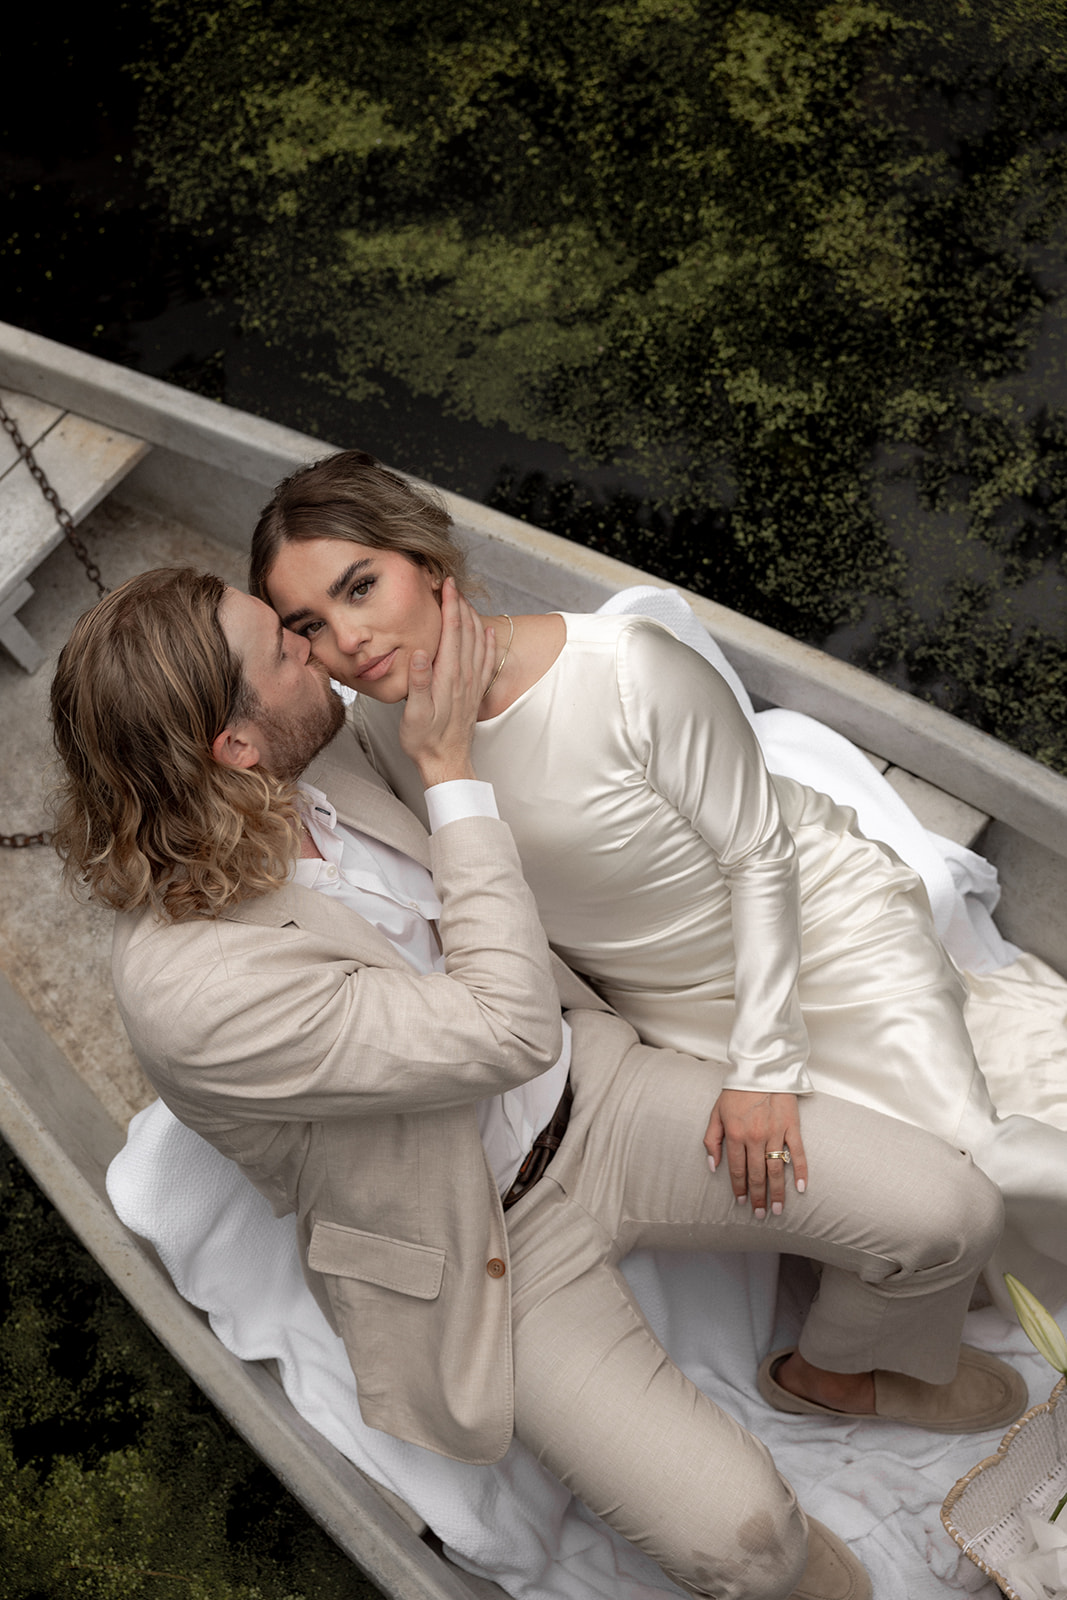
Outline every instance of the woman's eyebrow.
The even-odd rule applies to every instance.
[[[370,558],[364,558],[350,564],[328,587],[327,594],[330,599],[337,599],[355,576],[371,565]]]
[[[327,598],[336,599],[356,576],[372,564],[369,557],[351,563],[327,588]],[[312,608],[305,606],[295,609],[281,618],[284,628],[292,629],[298,623],[314,615]]]

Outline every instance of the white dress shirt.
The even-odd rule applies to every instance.
[[[299,785],[301,815],[323,859],[301,858],[294,867],[294,882],[337,898],[377,928],[420,974],[446,970],[435,923],[442,910],[429,871],[406,854],[339,821],[325,794],[304,782]],[[563,1022],[563,1052],[553,1068],[518,1087],[478,1102],[476,1107],[482,1144],[501,1196],[508,1191],[537,1134],[547,1125],[563,1093],[570,1065],[570,1028]],[[473,780],[458,780],[434,786],[425,793],[431,833],[449,822],[476,815],[498,817],[492,785]]]

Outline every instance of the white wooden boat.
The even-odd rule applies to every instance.
[[[108,920],[61,902],[50,852],[3,852],[4,918],[0,934],[0,1133],[139,1313],[230,1421],[347,1553],[392,1597],[414,1600],[500,1595],[502,1590],[447,1563],[406,1506],[374,1486],[296,1414],[271,1371],[238,1361],[217,1341],[201,1315],[179,1297],[149,1248],[122,1228],[106,1199],[103,1174],[123,1139],[123,1108],[135,1104],[139,1089],[106,988]],[[155,543],[132,568],[188,559],[240,582],[250,529],[273,484],[296,466],[325,452],[323,443],[0,323],[0,388],[59,492],[78,518],[104,500],[93,529],[93,554],[111,583],[149,523]],[[1067,972],[1067,780],[938,711],[836,660],[699,597],[689,596],[693,610],[719,642],[757,701],[810,713],[874,754],[926,826],[974,844],[999,867],[1005,889],[997,920],[1006,936]],[[48,670],[34,672],[94,597],[68,551],[47,555],[60,536],[35,487],[11,451],[0,463],[0,640],[23,662],[0,661],[0,719],[8,776],[0,787],[0,828],[41,827],[39,790]],[[458,497],[446,498],[498,608],[592,610],[619,588],[651,580],[634,569]],[[47,961],[59,961],[105,1018],[87,1027],[75,997],[72,1016],[56,1012]],[[44,579],[36,600],[30,578],[45,556]],[[57,955],[51,944],[69,934],[77,942]],[[44,617],[54,636],[36,641]]]

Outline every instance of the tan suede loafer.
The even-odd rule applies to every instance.
[[[871,1600],[872,1586],[866,1570],[843,1542],[821,1523],[808,1517],[808,1558],[799,1583],[788,1600]]]
[[[1021,1414],[1029,1402],[1025,1382],[1010,1365],[986,1353],[962,1344],[956,1377],[948,1384],[936,1385],[889,1371],[875,1370],[875,1410],[874,1415],[837,1411],[792,1394],[776,1381],[775,1373],[783,1361],[793,1353],[792,1347],[780,1350],[767,1357],[759,1368],[757,1381],[760,1394],[772,1407],[781,1412],[858,1420],[881,1419],[947,1433],[966,1433],[1006,1427]]]

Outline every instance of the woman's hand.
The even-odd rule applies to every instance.
[[[805,1191],[808,1173],[800,1127],[798,1099],[792,1094],[729,1089],[723,1090],[714,1106],[704,1142],[713,1171],[721,1160],[724,1141],[732,1188],[738,1202],[749,1197],[756,1217],[762,1219],[766,1214],[768,1203],[773,1214],[780,1214],[784,1204],[786,1163],[780,1159],[767,1160],[767,1151],[789,1151],[797,1192]]]
[[[492,628],[483,628],[480,619],[449,577],[444,580],[441,593],[442,631],[433,663],[424,651],[412,652],[407,698],[399,730],[400,745],[418,768],[425,789],[446,781],[476,777],[470,755],[475,721],[495,665],[495,634]]]

